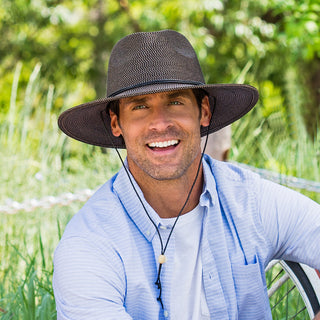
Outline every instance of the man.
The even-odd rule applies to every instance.
[[[216,161],[201,153],[200,139],[230,124],[248,112],[257,102],[258,94],[255,88],[244,85],[206,85],[195,52],[186,38],[172,29],[157,32],[132,34],[119,41],[111,53],[108,70],[107,97],[69,109],[59,117],[59,126],[68,135],[83,142],[104,147],[127,148],[127,158],[121,170],[98,191],[69,223],[55,253],[53,283],[59,319],[271,319],[271,315],[265,281],[264,270],[269,261],[275,258],[303,262],[320,269],[320,206],[306,197],[280,186],[261,179],[257,175],[226,163]]]

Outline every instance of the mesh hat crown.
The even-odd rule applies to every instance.
[[[172,30],[162,30],[164,31],[134,33],[121,39],[114,47],[110,55],[107,79],[107,97],[74,107],[61,114],[58,120],[59,128],[70,137],[86,143],[103,147],[110,147],[125,148],[123,137],[114,137],[111,131],[109,112],[105,112],[109,102],[126,97],[175,90],[200,88],[205,90],[208,94],[212,112],[214,107],[213,119],[210,125],[209,133],[216,131],[232,123],[251,110],[258,100],[258,93],[255,88],[247,85],[231,84],[206,84],[195,51],[187,39],[181,34]],[[201,128],[202,137],[209,128]],[[106,129],[110,133],[106,135]]]

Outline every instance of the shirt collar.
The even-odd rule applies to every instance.
[[[113,184],[114,193],[115,192],[119,198],[126,212],[146,238],[146,239],[151,242],[156,232],[155,225],[157,226],[161,223],[161,219],[154,210],[148,203],[145,199],[143,194],[139,186],[130,172],[128,168],[127,160],[125,160],[124,165],[120,170]],[[128,174],[133,185],[133,187],[129,181]],[[148,213],[151,219],[148,218],[147,213]],[[142,201],[142,203],[140,202],[139,197]]]
[[[128,168],[127,160],[125,160],[124,165],[120,170],[113,184],[113,189],[119,198],[125,210],[130,217],[148,241],[151,241],[156,233],[156,225],[158,228],[161,223],[161,219],[158,215],[145,199],[143,194],[140,188],[131,174]],[[216,194],[216,185],[211,168],[211,163],[212,159],[205,155],[202,161],[203,166],[204,184],[202,193],[199,202],[200,206],[204,206],[208,207],[215,204]],[[137,195],[138,194],[144,205],[142,205]],[[130,183],[127,172],[133,185]],[[147,213],[148,213],[151,219],[148,218]]]
[[[202,194],[201,194],[199,202],[200,205],[208,207],[213,206],[216,204],[217,197],[216,184],[212,170],[213,162],[214,160],[208,156],[209,155],[204,154],[202,162],[203,166],[203,170],[204,182]]]

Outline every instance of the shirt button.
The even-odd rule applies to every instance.
[[[168,228],[166,226],[162,225],[161,224],[159,228],[163,230],[166,230]]]
[[[151,232],[148,230],[146,233],[147,236],[150,236]]]
[[[164,312],[164,316],[166,319],[169,315],[169,313],[166,309]]]

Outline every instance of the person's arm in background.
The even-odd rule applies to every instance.
[[[231,127],[230,125],[228,126],[223,128],[215,132],[210,134],[208,137],[208,141],[205,152],[207,154],[213,158],[217,160],[224,161],[228,161],[229,152],[231,148],[231,140],[232,136]],[[205,143],[206,137],[202,137],[201,142],[201,150],[203,150]]]

